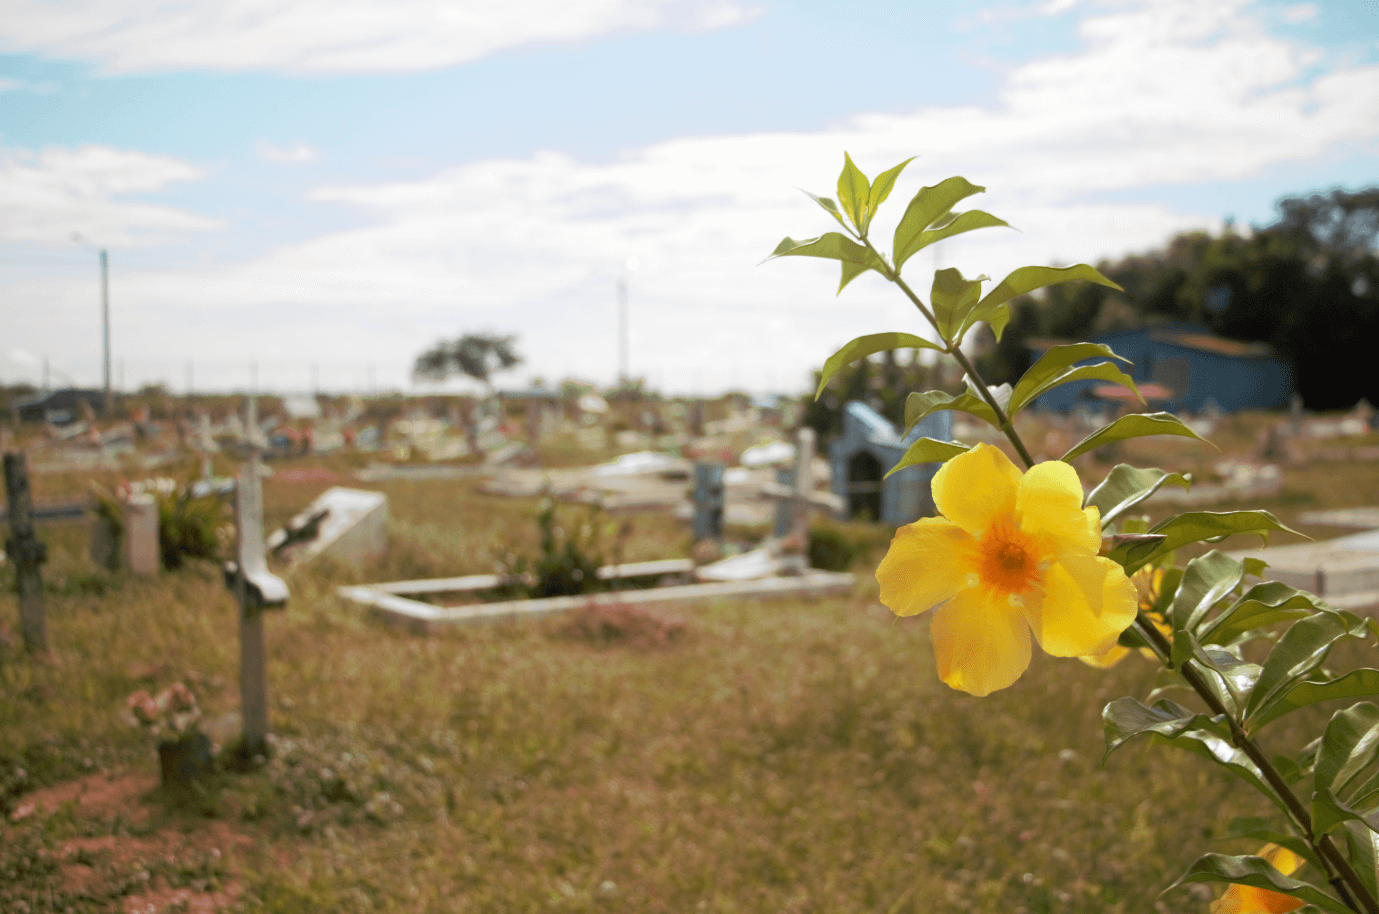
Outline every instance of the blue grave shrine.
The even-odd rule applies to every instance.
[[[859,400],[844,405],[842,435],[828,445],[833,492],[844,500],[846,518],[877,520],[888,525],[899,526],[936,513],[931,496],[931,482],[940,464],[925,464],[908,467],[886,479],[885,474],[898,463],[911,445],[922,436],[948,442],[952,436],[952,417],[949,411],[933,412],[902,437],[888,420]]]

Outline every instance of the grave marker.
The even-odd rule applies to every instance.
[[[16,566],[22,633],[26,649],[32,654],[47,654],[46,630],[40,566],[46,559],[46,546],[34,536],[31,496],[24,453],[6,453],[3,458],[4,477],[11,533],[5,544],[6,553]]]
[[[240,678],[244,734],[239,750],[242,762],[266,754],[268,725],[267,708],[266,653],[262,614],[265,609],[280,608],[286,603],[289,593],[285,583],[269,572],[266,562],[262,510],[262,483],[258,454],[252,452],[241,468],[236,488],[236,562],[227,564],[226,573],[227,583],[235,594],[240,612],[241,669]]]
[[[724,465],[716,462],[697,462],[694,467],[695,481],[693,492],[694,516],[694,540],[722,539],[724,531],[725,491],[723,477]]]
[[[159,539],[159,512],[156,500],[151,493],[137,493],[129,496],[123,504],[123,542],[126,566],[132,573],[147,576],[157,575],[161,569],[161,559]]]

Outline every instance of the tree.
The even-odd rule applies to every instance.
[[[464,334],[454,341],[442,340],[419,356],[413,370],[414,379],[440,382],[458,374],[477,380],[491,392],[491,376],[496,372],[510,369],[523,361],[515,351],[516,335],[503,336],[489,333]]]
[[[1077,338],[1145,326],[1158,321],[1191,321],[1231,339],[1266,342],[1294,365],[1297,389],[1310,409],[1346,408],[1363,396],[1379,403],[1379,375],[1371,367],[1373,341],[1379,338],[1379,258],[1374,247],[1379,234],[1379,187],[1350,192],[1337,188],[1323,194],[1286,197],[1277,202],[1278,220],[1244,235],[1229,229],[1217,237],[1199,231],[1173,237],[1163,249],[1097,265],[1101,272],[1125,288],[1124,295],[1099,285],[1077,283],[1053,287],[1038,296],[1021,296],[1011,301],[1012,319],[997,350],[979,363],[985,379],[997,384],[1018,377],[1021,351],[1030,337]]]

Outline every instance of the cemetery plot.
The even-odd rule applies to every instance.
[[[840,595],[852,592],[854,581],[852,574],[809,570],[802,574],[784,577],[770,576],[780,569],[775,563],[758,563],[749,579],[714,580],[715,567],[731,564],[735,559],[696,569],[690,559],[678,559],[599,567],[597,575],[603,581],[632,581],[636,579],[663,579],[668,576],[689,576],[702,582],[566,596],[484,603],[464,603],[438,606],[414,598],[429,594],[472,594],[495,590],[508,582],[498,575],[484,575],[339,587],[338,596],[365,606],[388,621],[424,633],[441,626],[516,618],[531,618],[592,606],[627,606],[708,601],[713,599]]]

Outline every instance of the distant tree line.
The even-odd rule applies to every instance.
[[[1336,188],[1325,194],[1286,197],[1277,203],[1278,220],[1247,234],[1229,230],[1216,237],[1201,232],[1178,235],[1162,250],[1097,265],[1099,269],[1125,289],[1125,294],[1091,283],[1070,283],[1012,300],[1012,319],[999,343],[985,351],[978,368],[993,383],[1012,381],[1030,365],[1029,339],[1036,337],[1075,338],[1136,328],[1163,321],[1194,321],[1227,338],[1267,342],[1294,365],[1298,389],[1309,409],[1347,408],[1363,397],[1379,404],[1379,367],[1373,358],[1379,337],[1379,261],[1375,247],[1379,229],[1379,186],[1352,192]]]

